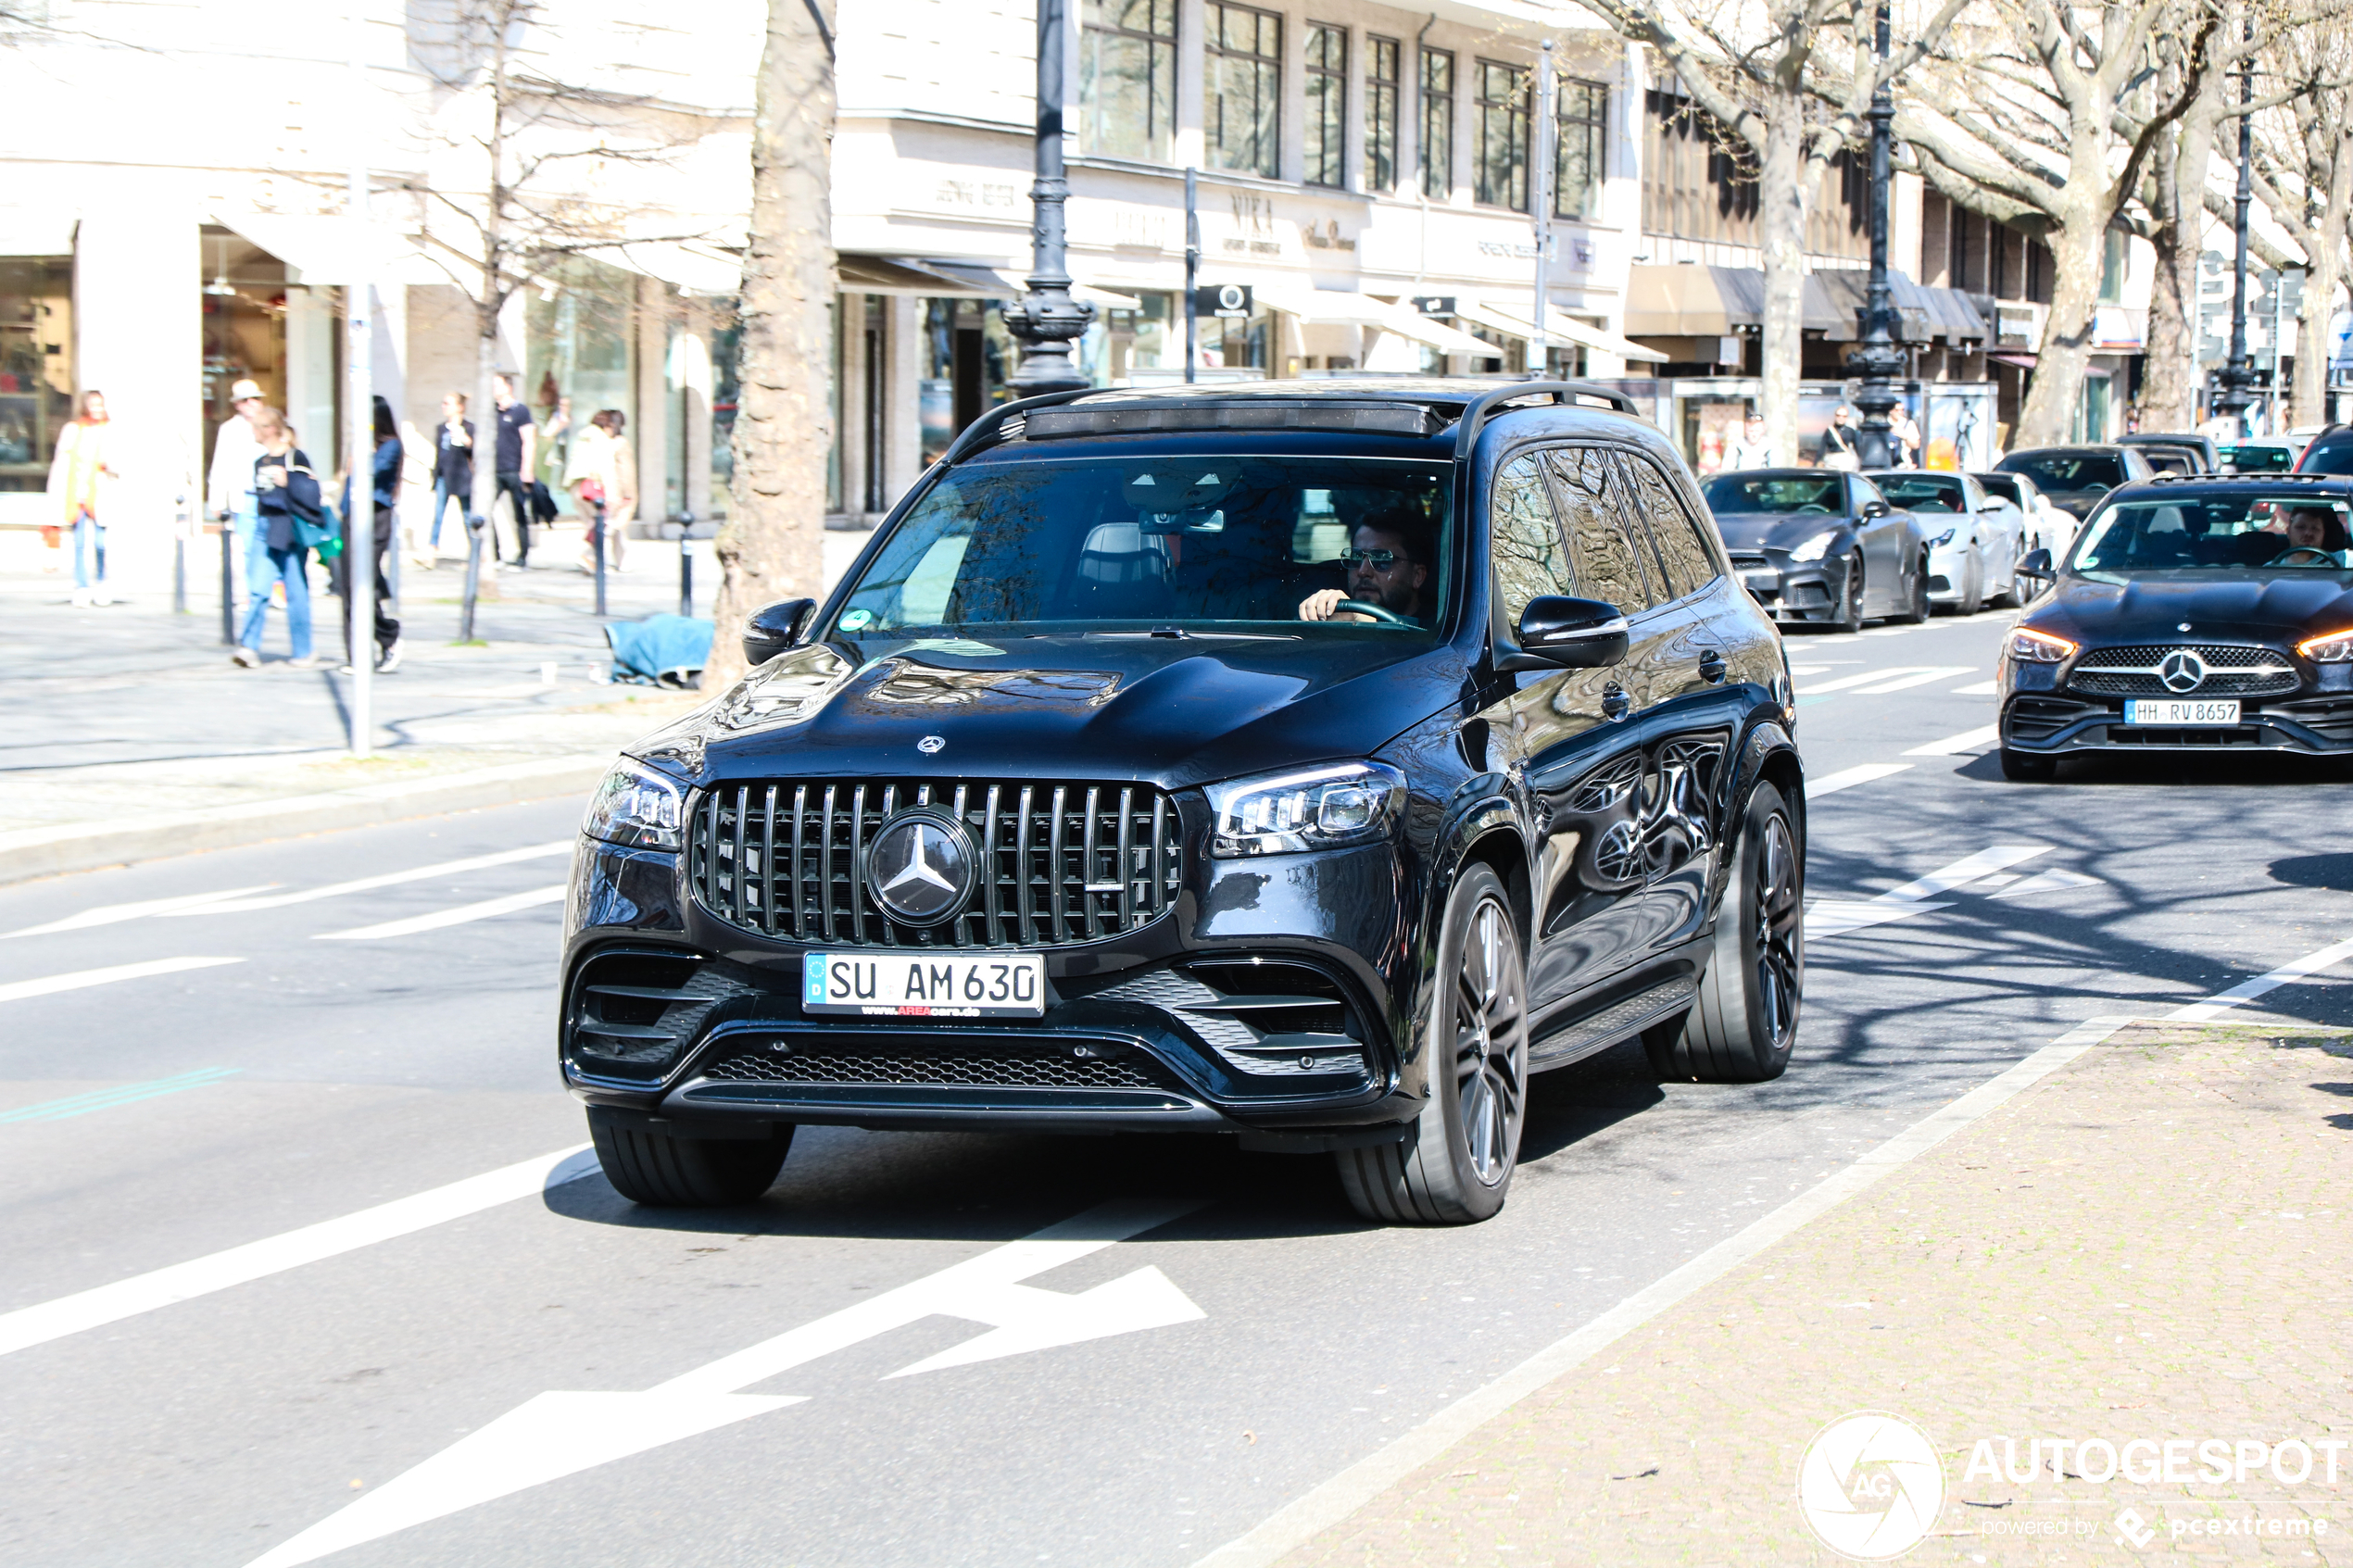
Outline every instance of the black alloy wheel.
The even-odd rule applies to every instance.
[[[1486,864],[1466,866],[1447,904],[1441,926],[1425,1049],[1429,1085],[1423,1110],[1401,1141],[1337,1152],[1341,1183],[1353,1208],[1365,1218],[1388,1223],[1467,1223],[1488,1219],[1503,1207],[1514,1174],[1526,1111],[1528,1040],[1526,972],[1520,927],[1501,878]]]
[[[1777,1078],[1786,1070],[1797,1030],[1804,985],[1803,866],[1790,809],[1777,787],[1760,782],[1751,797],[1733,855],[1731,872],[1718,916],[1715,939],[1692,1009],[1683,1017],[1646,1030],[1642,1038],[1655,1071],[1664,1082],[1755,1083]]]
[[[1864,623],[1864,557],[1859,548],[1847,557],[1845,577],[1840,606],[1832,619],[1835,629],[1849,635],[1859,633]]]

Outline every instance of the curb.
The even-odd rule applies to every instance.
[[[192,811],[0,833],[0,886],[82,871],[463,810],[525,802],[585,792],[609,770],[614,752],[577,753],[465,771]]]

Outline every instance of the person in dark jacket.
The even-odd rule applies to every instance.
[[[451,499],[456,498],[462,521],[472,504],[473,445],[473,424],[464,417],[469,400],[464,393],[452,391],[444,395],[442,401],[443,419],[436,430],[436,450],[433,474],[434,484],[433,519],[429,533],[428,551],[437,552],[443,519]]]
[[[253,465],[252,485],[257,500],[257,568],[266,561],[266,570],[248,571],[248,604],[233,661],[244,668],[259,667],[261,643],[272,583],[283,581],[292,654],[290,667],[308,670],[318,663],[311,651],[311,623],[308,571],[308,551],[296,529],[298,523],[317,528],[324,520],[320,485],[307,455],[295,446],[295,433],[279,410],[264,407],[252,420],[253,431],[263,450]]]
[[[373,632],[377,653],[374,668],[378,673],[392,673],[401,664],[400,624],[392,612],[393,598],[384,570],[393,530],[392,512],[397,499],[402,452],[395,420],[386,399],[377,395],[373,401],[374,450],[371,462],[373,585]],[[333,559],[334,592],[342,597],[345,648],[351,648],[353,539],[349,521],[354,514],[350,480],[346,478],[343,499],[345,549]],[[346,663],[341,672],[352,672]]]

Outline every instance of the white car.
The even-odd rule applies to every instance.
[[[1907,470],[1877,471],[1869,476],[1894,508],[1909,510],[1919,521],[1929,550],[1929,595],[1931,604],[1950,606],[1960,615],[1974,614],[1989,601],[2021,606],[2032,596],[2036,584],[2018,576],[2017,566],[2027,551],[2025,514],[2012,502],[1993,497],[1971,474],[1941,470]]]
[[[2079,526],[2077,520],[2042,493],[2031,475],[1988,470],[1972,474],[1985,492],[1996,501],[2007,501],[2021,512],[2025,525],[2026,550],[2047,549],[2055,559],[2061,558],[2071,543]]]

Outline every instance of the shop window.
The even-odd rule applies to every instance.
[[[1097,385],[1125,384],[1139,372],[1182,367],[1181,325],[1175,318],[1173,296],[1165,292],[1138,293],[1138,308],[1101,308],[1080,345],[1081,368]]]
[[[1365,189],[1383,194],[1395,188],[1400,82],[1400,44],[1396,40],[1371,36],[1367,39],[1365,147]]]
[[[1529,206],[1527,157],[1529,145],[1530,74],[1527,69],[1483,60],[1477,62],[1478,135],[1474,194],[1478,203],[1525,211]]]
[[[1604,169],[1608,89],[1604,85],[1571,78],[1559,82],[1556,110],[1555,166],[1554,172],[1554,216],[1567,219],[1592,219],[1598,214]]]
[[[2098,299],[2103,303],[2117,304],[2122,302],[2127,254],[2127,237],[2124,232],[2112,228],[2105,232]]]
[[[1419,84],[1420,113],[1418,148],[1421,194],[1432,200],[1449,200],[1453,186],[1454,102],[1454,56],[1450,52],[1426,48],[1421,51]]]
[[[46,487],[47,472],[62,426],[73,417],[74,379],[71,257],[0,258],[0,492],[41,491]]]
[[[1018,360],[1009,332],[1002,323],[1000,301],[933,297],[922,302],[923,338],[918,404],[923,466],[927,468],[943,455],[957,434],[989,408],[1007,400],[1007,371]]]
[[[1347,45],[1345,30],[1336,26],[1310,23],[1306,33],[1304,183],[1336,187],[1344,185]]]
[[[1281,56],[1281,18],[1276,14],[1214,2],[1205,6],[1204,121],[1208,163],[1213,168],[1252,173],[1270,179],[1279,178]]]
[[[1090,154],[1166,163],[1172,157],[1176,43],[1176,0],[1085,0],[1082,11],[1079,78],[1081,149]]]
[[[635,319],[638,275],[584,256],[551,261],[545,275],[526,291],[523,387],[540,430],[539,475],[564,511],[575,510],[577,505],[562,483],[573,441],[600,409],[619,409],[634,433],[640,423],[635,394]],[[486,429],[484,411],[474,408],[468,416]]]

